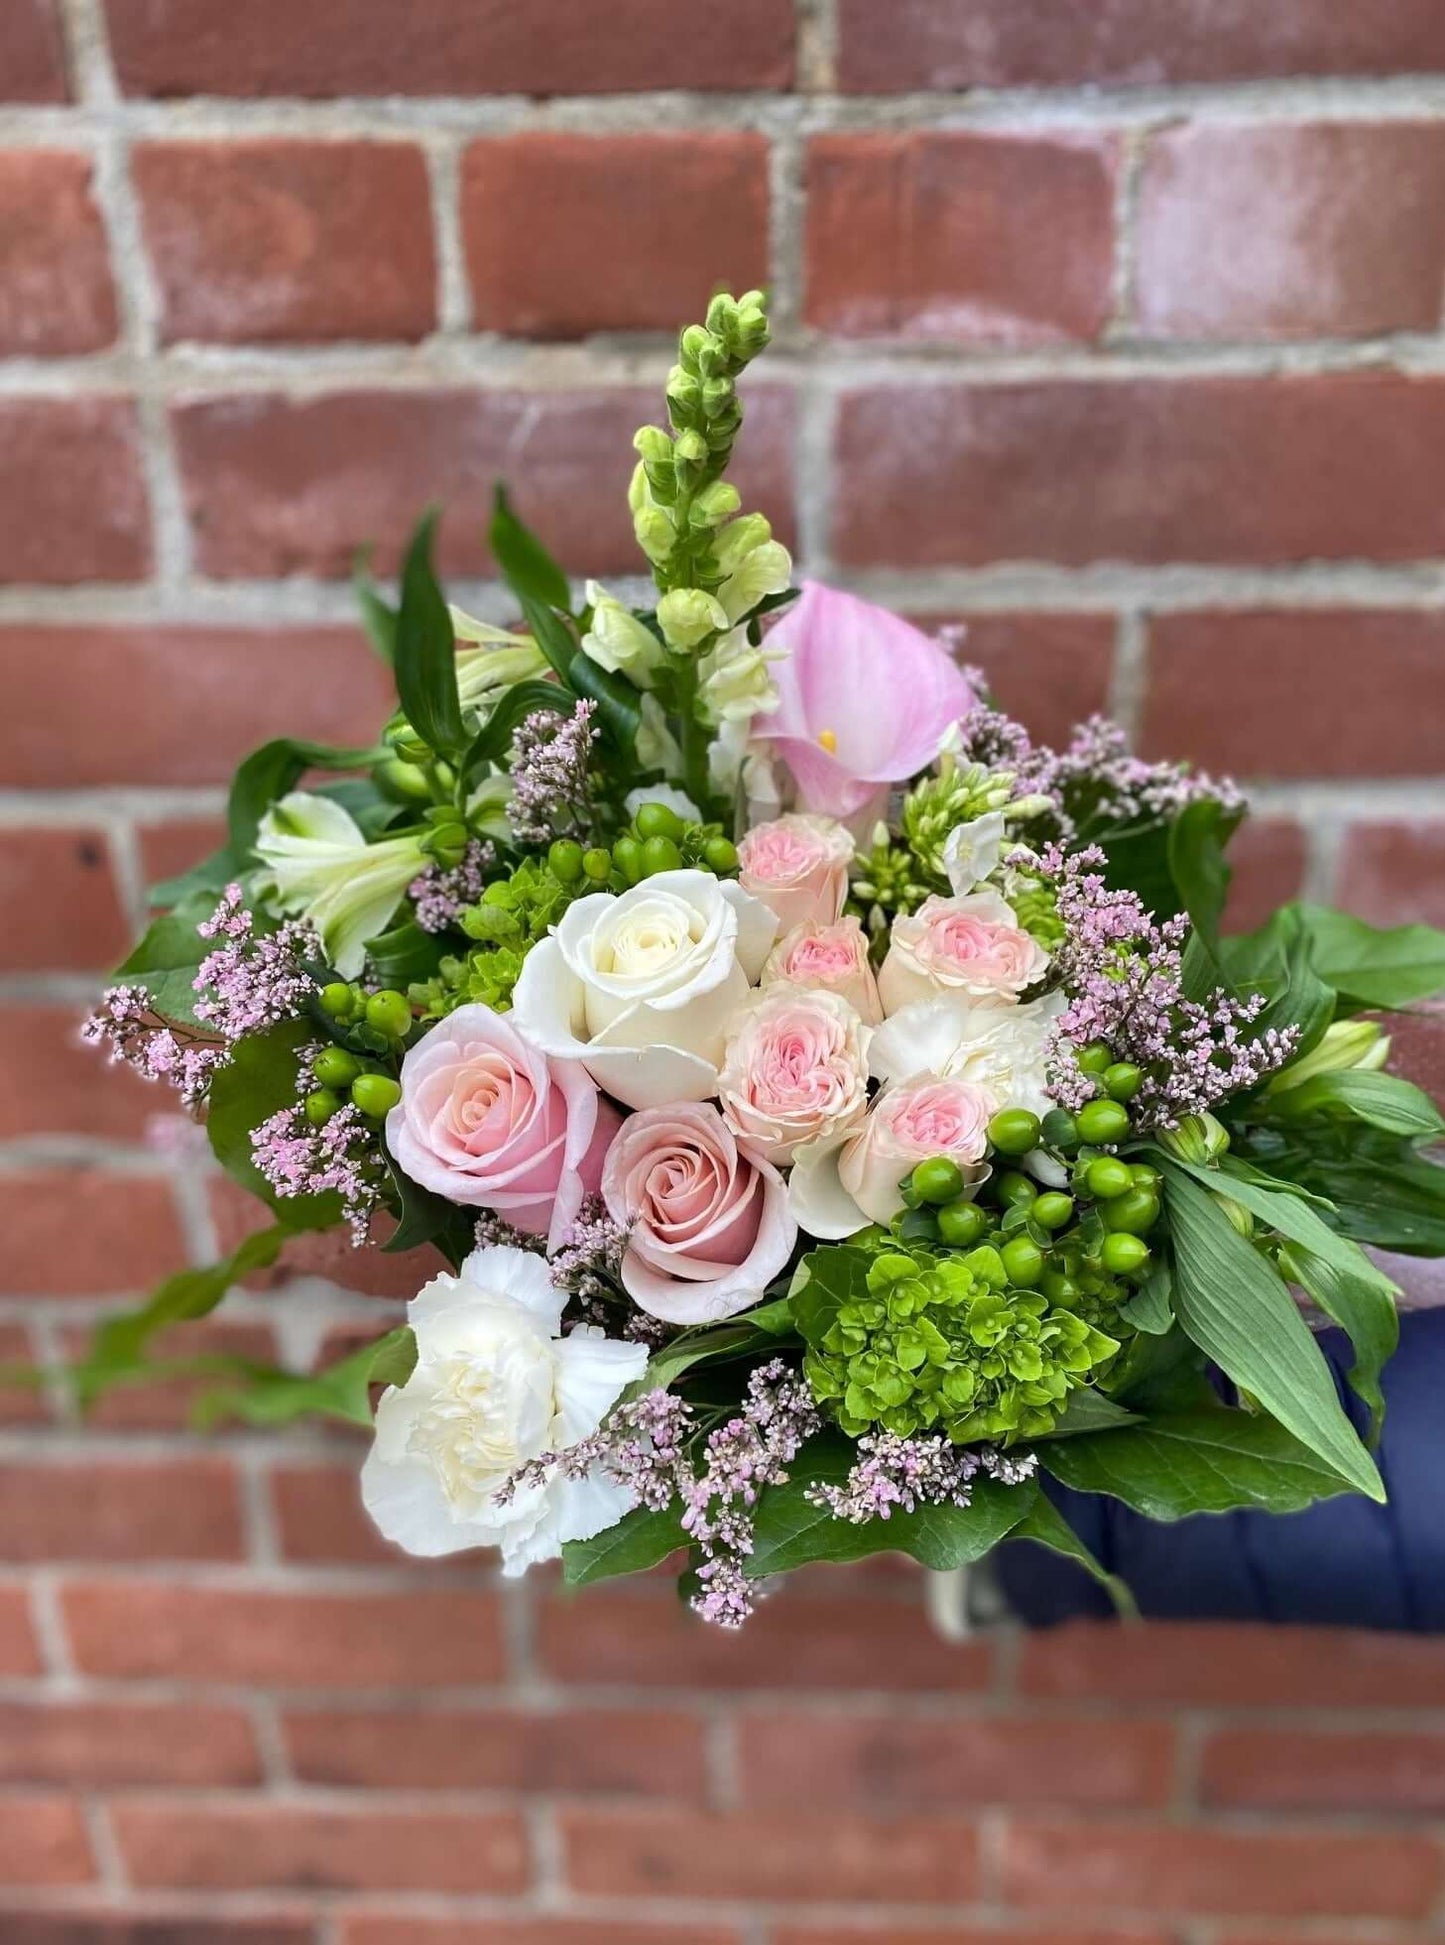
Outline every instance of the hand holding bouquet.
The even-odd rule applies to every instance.
[[[685,330],[667,386],[668,426],[640,430],[629,506],[658,594],[644,609],[591,582],[582,597],[499,495],[490,542],[521,619],[506,631],[449,609],[432,573],[430,521],[409,548],[397,606],[363,591],[371,637],[394,669],[399,709],[368,750],[268,743],[236,775],[226,850],[156,894],[162,910],[88,1027],[91,1036],[203,1114],[214,1153],[272,1217],[223,1264],[173,1277],[142,1310],[102,1326],[78,1378],[84,1396],[138,1372],[166,1324],[203,1314],[301,1232],[348,1222],[356,1244],[416,1253],[419,1288],[405,1325],[314,1376],[236,1364],[208,1408],[271,1424],[311,1411],[374,1424],[360,1489],[381,1531],[416,1555],[498,1546],[506,1573],[560,1554],[574,1583],[647,1568],[684,1549],[692,1605],[725,1626],[743,1621],[765,1576],[890,1548],[947,1569],[1021,1536],[1092,1563],[1042,1487],[1045,1475],[1164,1519],[1246,1505],[1286,1510],[1347,1490],[1384,1497],[1369,1449],[1396,1329],[1394,1285],[1361,1246],[1445,1252],[1445,1172],[1421,1151],[1443,1128],[1429,1099],[1383,1069],[1390,1044],[1367,1010],[1405,1007],[1445,984],[1445,936],[1418,926],[1387,934],[1318,907],[1288,906],[1250,938],[1221,938],[1227,843],[1245,808],[1231,786],[1133,758],[1110,724],[1091,721],[1060,754],[1032,743],[944,644],[853,596],[791,583],[791,558],[725,477],[743,415],[736,381],[768,341],[764,299],[752,292]],[[1361,1439],[1311,1334],[1311,1311],[1349,1332]]]

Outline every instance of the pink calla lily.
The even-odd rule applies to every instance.
[[[797,785],[802,809],[840,818],[853,818],[891,785],[911,777],[935,761],[947,730],[971,709],[977,699],[969,681],[944,648],[897,615],[851,595],[806,581],[800,598],[780,619],[767,636],[770,653],[781,653],[775,669],[780,706],[754,729],[786,763]]]

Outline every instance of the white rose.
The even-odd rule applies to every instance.
[[[696,869],[659,873],[619,896],[601,892],[574,901],[550,937],[531,948],[512,999],[515,1023],[533,1044],[552,1056],[580,1060],[603,1089],[636,1109],[706,1099],[715,1093],[728,1022],[761,973],[777,927],[771,912],[734,883]]]
[[[559,1554],[564,1541],[588,1538],[621,1519],[633,1503],[627,1490],[596,1471],[572,1480],[554,1470],[543,1484],[523,1486],[504,1504],[497,1504],[496,1491],[516,1468],[548,1452],[566,1450],[595,1431],[627,1385],[643,1375],[646,1347],[608,1339],[592,1326],[559,1336],[563,1299],[539,1255],[495,1246],[473,1252],[457,1275],[439,1274],[410,1302],[408,1315],[417,1341],[417,1365],[405,1385],[386,1390],[377,1408],[374,1443],[360,1474],[363,1503],[382,1534],[414,1555],[431,1557],[480,1546],[499,1546],[507,1576]]]
[[[262,867],[258,887],[281,911],[306,917],[318,930],[334,967],[346,979],[357,977],[363,968],[366,943],[383,932],[408,885],[429,862],[415,837],[397,837],[370,843],[353,818],[340,804],[317,794],[293,791],[274,804],[261,819],[254,847]]]

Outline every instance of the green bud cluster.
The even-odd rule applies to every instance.
[[[909,791],[902,805],[901,822],[906,844],[925,873],[940,880],[946,878],[943,856],[946,840],[957,825],[970,823],[987,813],[1004,810],[1012,799],[1014,780],[1011,772],[990,770],[982,764],[961,765],[949,754],[943,755],[936,775],[925,777]]]
[[[1044,950],[1054,955],[1065,942],[1066,928],[1058,915],[1056,886],[1026,874],[1013,873],[1008,884],[1006,895],[1021,928],[1030,934]]]
[[[831,1407],[843,1431],[856,1438],[876,1427],[904,1436],[939,1430],[955,1441],[1038,1436],[1052,1429],[1071,1391],[1086,1381],[1119,1350],[1119,1340],[1096,1328],[1076,1311],[1051,1302],[1041,1289],[1016,1287],[1002,1251],[986,1243],[957,1256],[889,1244],[863,1266],[862,1252],[846,1249],[814,1252],[814,1275],[828,1276],[826,1258],[855,1257],[844,1294],[810,1341],[803,1368],[815,1398]]]
[[[914,912],[929,896],[948,891],[947,879],[925,869],[910,846],[892,839],[885,824],[879,823],[870,849],[859,853],[850,869],[849,909],[859,916],[881,944],[886,944],[886,929],[892,916]]]

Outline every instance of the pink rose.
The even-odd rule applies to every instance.
[[[729,1034],[719,1086],[723,1120],[733,1132],[744,1138],[770,1163],[787,1163],[801,1143],[824,1139],[857,1126],[866,1112],[868,1095],[868,1032],[849,1003],[830,993],[777,986],[755,998],[738,1016]]]
[[[847,867],[856,849],[851,835],[833,819],[793,813],[751,829],[739,844],[739,884],[774,913],[782,931],[807,923],[831,923],[840,916],[847,894]]]
[[[943,1155],[957,1162],[967,1183],[986,1178],[987,1126],[998,1105],[990,1091],[972,1082],[921,1075],[885,1088],[875,1099],[862,1129],[841,1143],[821,1143],[799,1152],[790,1180],[790,1199],[796,1220],[810,1234],[823,1239],[845,1238],[870,1222],[886,1224],[905,1207],[900,1187],[919,1161]]]
[[[624,1287],[640,1308],[665,1321],[685,1325],[717,1321],[756,1304],[788,1261],[796,1236],[781,1175],[752,1148],[736,1140],[713,1104],[697,1102],[642,1110],[627,1119],[613,1141],[603,1168],[602,1193],[612,1218],[630,1230],[621,1272]]]
[[[857,916],[848,915],[831,924],[812,923],[793,928],[775,947],[763,969],[762,986],[780,982],[834,993],[849,1003],[868,1026],[881,1024],[883,1012],[875,976],[870,962],[867,939]]]
[[[400,1076],[402,1099],[386,1118],[386,1140],[397,1166],[414,1181],[456,1203],[490,1208],[522,1231],[547,1237],[554,1248],[575,1218],[585,1195],[598,1191],[604,1155],[621,1119],[578,1063],[546,1057],[526,1041],[509,1020],[480,1003],[463,1006],[432,1028],[404,1057]]]
[[[894,919],[889,950],[878,977],[884,1011],[890,1016],[905,1005],[941,995],[958,995],[980,1003],[1015,1004],[1022,991],[1039,980],[1049,967],[1049,955],[1018,923],[1014,911],[999,894],[986,888],[963,897],[929,897],[914,915]]]

